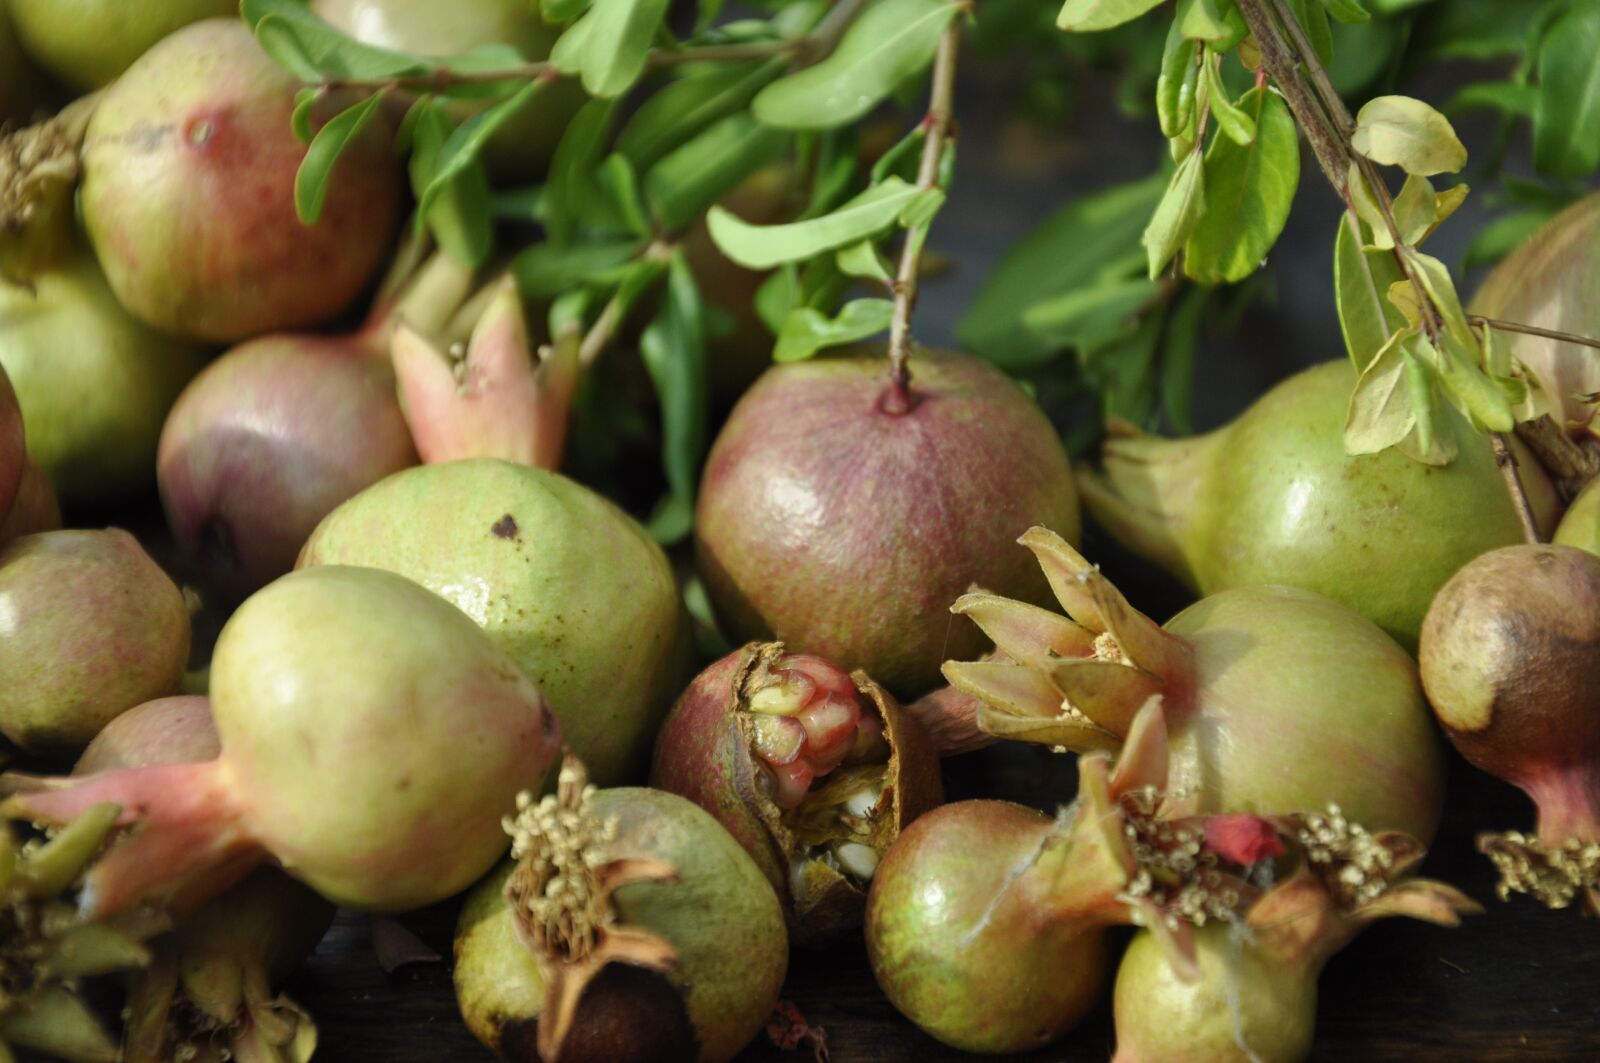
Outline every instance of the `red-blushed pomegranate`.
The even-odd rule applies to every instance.
[[[1010,661],[949,662],[944,670],[953,685],[980,699],[979,726],[997,737],[1020,738],[1079,751],[1116,748],[1144,699],[1159,693],[1165,701],[1171,738],[1173,787],[1186,811],[1271,814],[1316,810],[1336,802],[1356,821],[1430,840],[1439,820],[1444,791],[1442,755],[1411,657],[1375,625],[1339,603],[1299,589],[1249,586],[1213,595],[1189,607],[1162,627],[1134,609],[1102,574],[1058,535],[1037,527],[1019,540],[1035,554],[1069,617],[986,593],[964,595],[952,608],[978,624]]]
[[[249,593],[291,569],[299,551],[319,521],[341,503],[392,473],[417,463],[417,453],[398,399],[388,346],[398,324],[430,334],[441,329],[470,290],[471,274],[446,254],[437,253],[394,296],[381,295],[365,326],[353,333],[338,336],[288,333],[257,338],[235,347],[205,369],[178,398],[161,434],[157,477],[164,509],[179,546],[192,558],[211,584],[230,594]]]
[[[1081,758],[1079,799],[1054,819],[1032,809],[994,800],[962,800],[919,817],[890,847],[872,884],[866,916],[866,946],[876,979],[894,1006],[928,1034],[953,1047],[976,1053],[1010,1053],[1043,1047],[1076,1025],[1096,1000],[1107,970],[1106,930],[1115,924],[1142,924],[1159,936],[1180,976],[1194,977],[1194,927],[1233,919],[1254,894],[1234,856],[1253,863],[1284,851],[1269,826],[1253,817],[1222,817],[1215,822],[1171,817],[1167,806],[1166,743],[1160,698],[1152,698],[1140,712],[1114,772],[1105,753]]]
[[[1447,884],[1407,877],[1424,855],[1417,840],[1395,832],[1371,834],[1333,810],[1284,818],[1283,827],[1303,857],[1296,871],[1255,901],[1241,925],[1212,924],[1194,932],[1199,976],[1188,980],[1177,978],[1157,940],[1146,931],[1136,934],[1121,962],[1115,986],[1116,1063],[1298,1063],[1310,1054],[1315,1023],[1318,978],[1325,963],[1369,924],[1381,918],[1402,915],[1447,927],[1458,926],[1460,915],[1482,911],[1477,904]]]
[[[1512,891],[1527,893],[1554,909],[1582,899],[1590,912],[1600,913],[1600,556],[1564,545],[1521,545],[1490,552],[1463,567],[1438,594],[1424,624],[1420,658],[1423,686],[1438,718],[1456,749],[1477,767],[1524,790],[1538,807],[1537,831],[1532,837],[1518,832],[1479,835],[1478,844],[1499,868],[1502,900]]]
[[[918,353],[908,397],[891,388],[884,358],[864,355],[829,357],[773,367],[742,397],[713,445],[701,484],[695,528],[698,565],[725,633],[738,640],[777,638],[797,652],[817,654],[847,669],[863,669],[899,697],[912,697],[937,685],[940,659],[982,652],[978,632],[937,618],[951,600],[973,583],[1024,600],[1045,600],[1045,582],[1006,545],[1031,524],[1045,523],[1076,539],[1079,512],[1065,452],[1048,420],[1018,386],[992,367],[967,355],[931,350]]]
[[[468,898],[457,929],[454,979],[462,1016],[477,1037],[506,1060],[572,1063],[656,1063],[660,1061],[726,1063],[756,1035],[775,1004],[787,968],[788,944],[779,900],[749,856],[703,809],[678,796],[640,787],[594,790],[576,759],[567,759],[555,795],[518,797],[518,813],[504,822],[513,839],[512,861],[485,879]]]
[[[530,680],[456,607],[403,578],[373,569],[328,566],[285,576],[246,601],[222,629],[210,667],[211,703],[223,752],[213,761],[102,772],[63,788],[16,795],[0,808],[7,817],[62,823],[95,803],[116,801],[130,830],[88,871],[79,904],[86,918],[106,918],[145,902],[182,917],[270,860],[335,903],[372,910],[398,910],[429,904],[460,891],[487,871],[506,849],[496,818],[511,809],[517,791],[539,787],[559,745],[559,726]]]
[[[24,750],[51,755],[76,754],[115,716],[139,703],[175,692],[187,663],[191,638],[189,609],[183,593],[127,532],[112,528],[104,531],[54,531],[22,537],[0,550],[0,733]]]
[[[273,989],[312,949],[331,923],[334,908],[312,891],[275,869],[264,868],[184,920],[178,928],[152,942],[150,964],[131,977],[125,1012],[125,1057],[129,1063],[165,1063],[225,1050],[234,1059],[306,1063],[317,1039],[309,1015],[287,998],[273,995]],[[204,762],[220,755],[221,747],[206,697],[185,696],[147,702],[115,718],[88,746],[74,768],[74,775],[161,764]]]
[[[60,529],[62,517],[58,500],[45,474],[32,461],[24,461],[20,485],[9,514],[0,521],[0,548],[19,537]]]
[[[793,941],[814,945],[860,925],[867,889],[886,850],[907,824],[942,800],[937,753],[921,729],[887,692],[862,673],[851,676],[820,657],[786,653],[779,643],[750,644],[706,668],[679,699],[658,734],[650,785],[686,797],[710,812],[750,853],[783,901]]]
[[[153,45],[179,28],[200,19],[238,15],[237,0],[143,0],[134,4],[121,0],[7,0],[17,31],[30,56],[61,80],[80,90],[94,90],[111,82]]]
[[[115,296],[137,317],[173,335],[230,343],[266,331],[316,325],[341,312],[364,289],[390,246],[400,203],[401,177],[387,131],[374,123],[344,150],[331,176],[321,216],[314,225],[303,225],[294,213],[294,177],[306,150],[290,127],[299,82],[265,54],[240,19],[213,19],[192,24],[157,43],[105,92],[90,122],[83,147],[82,214],[92,243]]]
[[[0,521],[4,521],[8,515],[21,485],[26,457],[24,426],[16,395],[5,369],[0,365]]]

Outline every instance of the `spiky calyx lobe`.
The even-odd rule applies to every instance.
[[[973,582],[1004,594],[1042,602],[1046,590],[1038,575],[1004,548],[1030,524],[1047,523],[1075,539],[1079,521],[1076,495],[1059,437],[1034,402],[1003,374],[968,355],[930,350],[919,352],[909,411],[886,411],[887,368],[880,354],[827,357],[773,367],[741,398],[712,448],[701,484],[696,523],[696,555],[719,619],[734,639],[779,639],[798,652],[820,655],[846,669],[863,669],[899,697],[912,698],[935,686],[944,651],[960,656],[982,652],[978,634],[929,620]]]
[[[594,791],[570,761],[556,793],[536,802],[530,794],[508,825],[517,862],[489,877],[470,897],[457,933],[455,975],[458,998],[469,1027],[489,1046],[513,1060],[697,1060],[714,1063],[731,1059],[758,1031],[777,998],[787,961],[787,941],[776,896],[745,853],[702,809],[672,794],[634,788]]]
[[[92,117],[86,140],[81,200],[86,229],[118,300],[142,320],[171,334],[227,343],[268,331],[320,324],[342,310],[361,292],[385,253],[398,215],[401,178],[383,124],[370,125],[342,154],[330,181],[322,215],[314,225],[303,225],[295,213],[294,179],[305,150],[290,122],[299,81],[263,51],[244,22],[236,18],[191,23],[154,46],[105,92]]]
[[[14,627],[0,643],[0,732],[25,750],[59,755],[79,752],[101,728],[129,707],[175,692],[187,662],[191,637],[189,610],[183,594],[129,533],[116,529],[100,531],[56,531],[22,537],[0,551],[0,598]]]
[[[1153,936],[1137,933],[1119,967],[1116,986],[1117,1063],[1297,1063],[1309,1054],[1315,1023],[1318,977],[1326,961],[1372,921],[1388,916],[1407,916],[1451,928],[1461,915],[1481,911],[1474,902],[1446,884],[1408,877],[1422,857],[1422,846],[1413,839],[1391,831],[1373,836],[1335,810],[1280,819],[1280,825],[1300,855],[1298,868],[1254,903],[1241,925],[1211,925],[1195,931],[1198,977],[1184,981],[1176,976]]]
[[[787,653],[781,643],[752,643],[706,668],[677,702],[658,736],[650,784],[688,798],[710,812],[749,852],[784,902],[792,940],[801,945],[821,944],[860,925],[868,885],[884,852],[910,822],[942,801],[937,755],[925,733],[886,691],[862,672],[850,675],[818,657]]]
[[[1423,627],[1421,677],[1437,717],[1458,750],[1476,766],[1525,790],[1539,808],[1537,836],[1483,835],[1479,844],[1502,871],[1501,892],[1527,892],[1550,907],[1565,907],[1581,896],[1592,910],[1600,912],[1600,640],[1600,556],[1565,545],[1520,545],[1487,553],[1462,569],[1440,592]]]
[[[1282,850],[1238,817],[1216,822],[1171,817],[1165,794],[1167,752],[1159,699],[1152,699],[1138,715],[1127,747],[1113,772],[1106,753],[1081,758],[1079,799],[1054,820],[1030,809],[995,801],[967,801],[941,807],[915,822],[890,849],[872,886],[866,919],[868,953],[879,984],[897,1008],[932,1037],[969,1052],[1015,1052],[1046,1045],[1078,1022],[1094,1001],[1105,972],[1105,929],[1118,923],[1148,926],[1182,977],[1194,976],[1193,927],[1232,918],[1253,896],[1229,855],[1267,858]]]
[[[967,594],[952,608],[975,621],[1005,655],[1005,660],[946,663],[950,683],[982,701],[978,725],[995,736],[1030,740],[1077,751],[1116,749],[1143,700],[1158,692],[1165,700],[1171,737],[1173,787],[1189,812],[1272,814],[1284,809],[1315,809],[1337,801],[1363,821],[1431,838],[1443,801],[1443,759],[1410,657],[1375,625],[1332,600],[1288,587],[1241,588],[1206,598],[1161,627],[1133,608],[1101,573],[1058,535],[1036,527],[1019,540],[1036,555],[1068,616],[987,594]]]
[[[0,827],[0,993],[0,1053],[10,1057],[7,1045],[38,1050],[52,1056],[87,1063],[115,1063],[120,1057],[116,1045],[104,1033],[95,1014],[76,996],[76,979],[143,965],[149,955],[129,934],[104,924],[82,922],[62,895],[74,887],[85,866],[96,857],[119,817],[116,805],[92,806],[45,841],[21,845],[12,829]]]
[[[1522,541],[1521,525],[1508,499],[1488,441],[1461,426],[1459,456],[1447,467],[1423,465],[1394,450],[1372,455],[1350,455],[1344,451],[1343,430],[1354,378],[1346,361],[1315,366],[1277,385],[1229,425],[1203,437],[1169,440],[1133,433],[1114,434],[1103,446],[1100,469],[1079,468],[1078,485],[1090,513],[1122,543],[1166,568],[1202,595],[1250,585],[1286,585],[1311,591],[1346,605],[1375,622],[1408,649],[1413,647],[1432,596],[1461,565],[1487,550]],[[1513,442],[1538,524],[1547,532],[1554,526],[1560,507],[1554,488],[1528,452]]]

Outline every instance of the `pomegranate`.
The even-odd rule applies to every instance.
[[[1570,546],[1586,550],[1591,553],[1600,554],[1600,480],[1596,480],[1578,494],[1562,518],[1552,539],[1554,543]]]
[[[189,614],[184,595],[126,531],[111,529],[103,531],[56,531],[22,537],[0,550],[0,612],[5,633],[0,645],[0,733],[26,751],[51,754],[76,753],[105,725],[131,706],[175,692],[186,666],[191,638]]]
[[[155,45],[106,91],[89,123],[83,150],[82,210],[87,230],[114,293],[134,315],[169,333],[225,343],[267,331],[319,324],[339,313],[363,290],[388,249],[400,202],[401,177],[385,131],[374,124],[345,149],[332,174],[322,215],[314,225],[302,225],[295,215],[293,184],[306,147],[297,140],[289,122],[299,82],[264,53],[242,20],[212,19],[188,25]],[[341,103],[330,97],[325,118]]]
[[[642,778],[656,730],[689,673],[689,628],[668,560],[642,527],[606,499],[556,473],[486,458],[417,467],[395,474],[342,504],[319,525],[301,553],[301,567],[328,564],[368,565],[396,572],[447,598],[479,624],[536,683],[561,721],[570,745],[600,783]]]
[[[14,23],[5,3],[0,3],[0,125],[10,122],[28,120],[47,95],[47,88],[38,70],[21,48]]]
[[[857,354],[774,366],[740,399],[712,448],[701,485],[696,521],[696,558],[724,632],[739,640],[777,638],[798,652],[820,655],[844,668],[864,670],[900,697],[912,697],[937,685],[940,659],[980,652],[978,632],[930,620],[972,582],[1025,600],[1044,600],[1045,582],[1003,546],[1028,526],[1044,522],[1076,538],[1079,514],[1066,456],[1054,429],[1018,386],[992,367],[967,355],[925,350],[914,362],[909,395],[891,387],[884,359]]]
[[[60,529],[62,522],[61,511],[55,494],[43,472],[30,461],[25,461],[22,467],[21,483],[10,512],[0,523],[0,547],[20,537]]]
[[[1412,649],[1432,595],[1460,565],[1487,550],[1522,540],[1522,532],[1487,440],[1461,426],[1459,457],[1446,467],[1423,465],[1394,450],[1352,457],[1343,450],[1342,431],[1355,376],[1347,361],[1313,367],[1274,387],[1233,423],[1207,435],[1177,441],[1121,432],[1104,443],[1100,471],[1080,470],[1079,487],[1092,516],[1126,546],[1165,568],[1200,594],[1260,584],[1281,584],[1310,590],[1353,608]],[[1554,526],[1558,502],[1553,486],[1520,444],[1514,443],[1533,510],[1546,532]]]
[[[1117,1048],[1113,1063],[1298,1063],[1309,1055],[1314,1030],[1318,978],[1325,962],[1375,919],[1402,915],[1448,927],[1458,926],[1460,914],[1481,912],[1478,905],[1447,884],[1407,877],[1425,852],[1416,840],[1392,831],[1372,835],[1334,810],[1291,818],[1292,835],[1306,857],[1297,870],[1254,903],[1241,925],[1210,924],[1195,931],[1199,978],[1179,979],[1150,933],[1138,932],[1121,961],[1114,990]]]
[[[4,369],[0,365],[0,521],[4,520],[9,513],[18,494],[23,477],[26,460],[24,425],[16,394]]]
[[[1037,527],[1020,539],[1037,558],[1070,618],[990,594],[968,594],[952,610],[975,621],[1011,661],[949,662],[944,669],[952,684],[981,700],[978,725],[997,737],[1021,738],[1080,751],[1117,748],[1136,710],[1154,693],[1164,696],[1172,745],[1172,785],[1185,811],[1272,814],[1320,809],[1336,801],[1357,821],[1431,840],[1440,814],[1444,788],[1442,757],[1411,657],[1375,625],[1334,601],[1289,587],[1246,587],[1211,595],[1180,613],[1162,628],[1132,608],[1111,583],[1059,536]]]
[[[821,658],[786,653],[781,643],[750,644],[706,668],[679,699],[658,734],[650,785],[689,798],[714,815],[755,860],[784,902],[793,941],[812,945],[860,925],[868,885],[885,851],[907,824],[942,800],[937,754],[926,735],[887,692],[862,673],[851,676]]]
[[[79,905],[86,918],[106,918],[145,902],[181,917],[215,897],[270,859],[335,903],[370,910],[397,910],[426,905],[458,892],[487,871],[504,851],[505,839],[494,823],[521,789],[539,786],[558,746],[559,728],[535,687],[459,610],[405,579],[376,570],[331,566],[285,576],[247,600],[223,627],[210,668],[211,700],[223,752],[215,760],[101,772],[65,787],[17,794],[0,807],[0,814],[57,824],[100,802],[117,802],[128,830],[88,873]]]
[[[1231,920],[1253,894],[1231,859],[1211,844],[1206,822],[1172,818],[1166,795],[1166,738],[1159,697],[1142,708],[1114,772],[1104,752],[1080,759],[1079,799],[1055,819],[1020,805],[977,799],[943,806],[917,819],[890,847],[872,884],[866,916],[866,943],[875,977],[893,1005],[931,1036],[962,1051],[1005,1054],[1044,1046],[1077,1024],[1098,996],[1107,969],[1106,929],[1117,924],[1144,924],[1161,937],[1178,972],[1193,977],[1193,929],[1215,920]],[[1259,845],[1226,849],[1253,862],[1282,851],[1282,846]],[[1229,819],[1221,834],[1263,826]]]
[[[493,43],[514,48],[527,61],[546,59],[559,30],[542,18],[538,3],[527,0],[311,0],[311,10],[343,32],[366,43],[423,56],[450,56]],[[488,140],[482,156],[493,177],[506,182],[525,182],[540,179],[568,122],[586,97],[570,79],[545,85],[534,100]],[[483,109],[483,104],[460,100],[454,107],[458,122]]]
[[[272,988],[305,958],[332,922],[333,906],[276,869],[264,868],[187,918],[176,930],[152,943],[152,963],[132,977],[125,1014],[125,1058],[131,1063],[163,1063],[175,1059],[200,1059],[208,1051],[222,1058],[307,1061],[317,1035],[308,1015],[290,1000],[272,995]],[[206,697],[173,697],[140,705],[115,719],[92,742],[74,768],[74,775],[153,765],[203,762],[219,756],[221,747]]]
[[[517,816],[506,819],[514,861],[489,876],[469,897],[457,930],[454,979],[462,1015],[476,1036],[507,1061],[673,1061],[728,1062],[758,1033],[777,1000],[789,958],[783,916],[775,894],[749,856],[705,811],[681,797],[643,788],[593,789],[576,759],[563,765],[556,794],[536,800],[530,792],[519,796]]]
[[[1596,310],[1594,293],[1600,285],[1600,191],[1580,199],[1544,224],[1496,266],[1473,297],[1471,311],[1488,317],[1586,336],[1600,335],[1600,313]],[[1526,334],[1501,333],[1513,357],[1527,368],[1553,405],[1552,416],[1575,434],[1600,435],[1593,395],[1600,392],[1600,361],[1593,348]]]
[[[1424,622],[1420,669],[1428,698],[1452,743],[1473,765],[1523,789],[1539,808],[1536,834],[1480,835],[1479,845],[1501,872],[1500,893],[1525,892],[1552,908],[1562,908],[1581,898],[1590,912],[1600,913],[1600,556],[1564,545],[1517,545],[1488,553],[1462,568],[1439,593]]]
[[[67,504],[110,502],[146,489],[152,478],[161,423],[179,392],[203,363],[204,353],[196,345],[164,336],[132,318],[118,303],[94,259],[87,251],[70,247],[66,256],[32,278],[33,291],[0,282],[0,364],[10,376],[23,412],[29,453]]]
[[[118,811],[114,805],[93,807],[49,838],[20,838],[12,829],[0,828],[0,860],[9,871],[0,892],[0,935],[6,947],[0,953],[0,973],[6,989],[0,996],[0,1055],[15,1058],[14,1049],[31,1049],[55,1058],[92,1063],[115,1063],[120,1057],[116,1044],[105,1034],[94,1011],[77,997],[78,979],[146,964],[149,954],[128,935],[107,925],[81,922],[61,894],[69,889],[112,831]]]
[[[251,592],[292,568],[297,553],[318,522],[343,501],[391,473],[416,463],[417,455],[395,392],[396,382],[387,352],[390,338],[401,319],[428,334],[440,329],[470,289],[471,275],[446,254],[437,253],[395,297],[381,297],[364,327],[351,334],[336,336],[291,333],[257,338],[232,349],[201,373],[179,397],[161,434],[157,476],[168,521],[181,548],[195,560],[212,584],[234,594]]]
[[[93,90],[111,82],[152,46],[181,27],[201,19],[238,15],[238,0],[148,0],[132,4],[119,0],[7,0],[18,34],[31,57],[58,78],[79,90]]]

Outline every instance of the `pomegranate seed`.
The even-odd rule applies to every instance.
[[[774,782],[774,802],[781,808],[787,810],[798,806],[805,797],[814,778],[814,774],[809,764],[803,758],[786,765],[765,765]]]
[[[798,674],[790,674],[781,682],[756,691],[749,696],[748,710],[755,713],[784,716],[793,716],[814,700],[816,695],[816,686],[808,677]]]
[[[850,764],[875,763],[887,760],[891,751],[884,734],[884,723],[876,716],[866,713],[862,713],[857,723],[857,730],[853,744],[844,762]]]
[[[753,717],[752,748],[757,755],[770,764],[777,766],[790,764],[798,758],[805,746],[807,738],[806,730],[798,720],[792,717],[759,715]]]
[[[852,748],[860,712],[857,704],[830,698],[802,711],[799,716],[807,735],[806,755],[813,761],[831,761],[830,767],[837,765]]]
[[[857,689],[853,681],[846,672],[824,659],[813,655],[791,654],[783,658],[781,668],[791,676],[803,676],[812,682],[819,691],[844,699],[855,700]]]

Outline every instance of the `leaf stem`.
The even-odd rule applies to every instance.
[[[954,84],[960,29],[959,20],[952,20],[940,39],[935,57],[928,113],[923,120],[925,138],[917,176],[917,187],[931,190],[938,186],[940,165],[946,144],[952,137]],[[886,412],[902,413],[910,408],[908,361],[911,349],[910,318],[917,296],[920,263],[924,241],[908,234],[893,285],[894,300],[889,343],[891,390]]]
[[[1502,331],[1525,334],[1600,349],[1600,339],[1516,322],[1469,314],[1467,318],[1470,324],[1485,326]]]
[[[1542,535],[1532,512],[1530,503],[1518,473],[1518,462],[1504,433],[1492,432],[1490,438],[1496,462],[1506,483],[1507,490],[1523,529],[1525,541],[1531,544],[1543,543]]]

